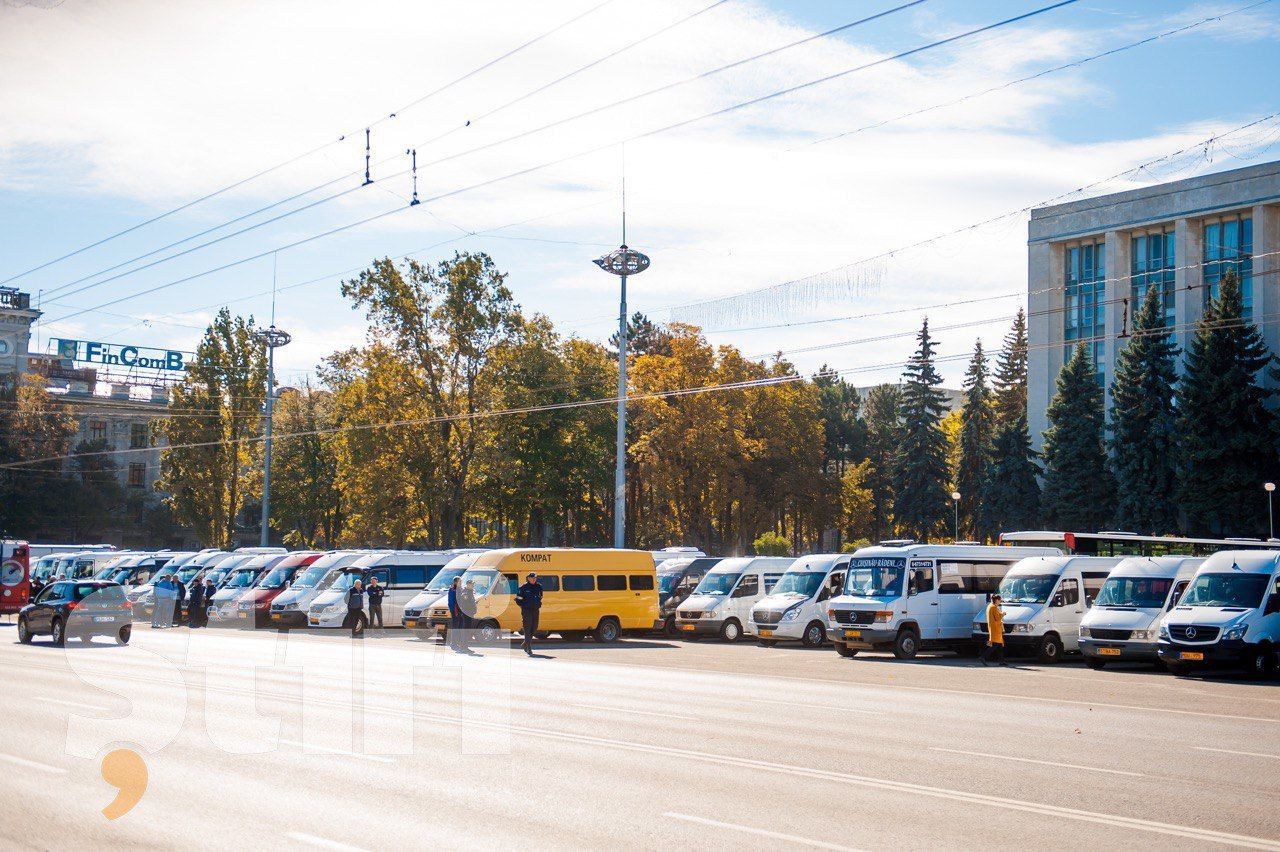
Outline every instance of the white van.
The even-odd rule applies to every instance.
[[[845,570],[852,556],[845,555],[813,555],[799,558],[790,566],[770,593],[753,607],[750,619],[761,646],[770,647],[780,641],[799,641],[807,647],[819,647],[827,641],[826,616],[827,601],[841,592],[844,586]]]
[[[438,571],[423,590],[406,603],[401,625],[407,629],[416,630],[420,638],[434,638],[441,633],[433,622],[431,608],[446,597],[453,580],[462,576],[485,551],[477,550],[456,555]],[[447,619],[442,622],[447,632]]]
[[[361,558],[372,553],[389,551],[355,550],[334,550],[323,555],[295,577],[289,588],[276,597],[271,606],[270,617],[271,624],[280,628],[307,627],[307,615],[311,602],[335,581],[342,568],[348,567]]]
[[[60,554],[90,552],[119,552],[114,545],[106,544],[68,544],[64,545],[35,543],[28,545],[29,558],[33,559],[53,554]]]
[[[921,650],[973,651],[976,646],[970,625],[1010,567],[1027,556],[1058,554],[1056,549],[953,544],[947,545],[896,541],[857,550],[848,563],[843,593],[831,599],[827,608],[829,634],[838,655],[852,657],[862,650],[891,650],[898,659],[914,659]]]
[[[680,635],[695,638],[714,634],[727,642],[738,641],[751,626],[751,611],[755,604],[768,594],[795,560],[783,557],[741,557],[724,559],[707,572],[694,591],[679,607],[676,614],[676,626]]]
[[[1080,626],[1084,615],[1100,592],[1110,572],[1124,557],[1056,556],[1024,559],[1011,568],[997,590],[1002,599],[1004,644],[1011,651],[1032,651],[1041,663],[1058,663],[1065,653],[1079,652]],[[973,622],[973,637],[985,642],[987,635],[986,619],[980,615]]]
[[[1079,646],[1087,664],[1093,669],[1101,669],[1109,662],[1136,661],[1157,662],[1157,642],[1159,626],[1165,614],[1175,606],[1204,558],[1183,556],[1128,557],[1114,567],[1080,624]]]
[[[199,554],[192,552],[173,553],[173,557],[158,570],[152,574],[151,578],[144,584],[133,587],[127,593],[127,598],[133,606],[137,606],[143,599],[153,596],[155,583],[162,578],[176,573],[177,569]]]
[[[385,590],[382,605],[383,624],[402,623],[405,605],[422,592],[430,581],[459,552],[455,551],[414,552],[402,551],[365,555],[343,569],[330,587],[312,600],[308,609],[308,626],[323,628],[341,628],[347,613],[346,595],[358,579],[366,589],[374,576]],[[367,599],[364,611],[368,614]]]
[[[1161,624],[1157,653],[1172,674],[1183,675],[1192,669],[1217,665],[1243,665],[1254,677],[1274,674],[1277,664],[1277,649],[1280,645],[1280,552],[1263,550],[1223,551],[1210,555],[1199,568],[1179,602]]]

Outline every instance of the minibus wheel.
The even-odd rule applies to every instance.
[[[500,637],[500,626],[496,621],[490,620],[485,620],[480,622],[477,633],[477,638],[483,644],[492,644],[498,641]]]
[[[122,645],[126,645],[129,643],[131,636],[131,625],[123,625],[116,635],[117,644]]]
[[[742,637],[742,629],[739,623],[734,619],[728,619],[722,626],[719,632],[721,639],[727,642],[736,642]]]
[[[819,647],[825,642],[826,638],[825,631],[820,622],[814,621],[807,626],[802,638],[802,644],[807,647]]]
[[[1263,644],[1255,651],[1248,660],[1249,670],[1251,675],[1258,678],[1265,678],[1271,676],[1275,670],[1275,658],[1270,646]]]
[[[594,632],[594,637],[597,642],[604,644],[610,644],[618,641],[621,632],[619,622],[615,619],[610,617],[602,618]]]
[[[848,658],[852,658],[857,656],[859,650],[850,647],[842,643],[835,643],[834,646],[836,651],[841,657]]]
[[[908,660],[915,659],[919,650],[919,639],[915,631],[910,628],[903,628],[897,635],[893,644],[893,653],[896,658]]]
[[[1063,649],[1061,641],[1056,635],[1051,634],[1047,634],[1039,641],[1037,649],[1037,655],[1039,662],[1047,664],[1056,664],[1061,660]]]

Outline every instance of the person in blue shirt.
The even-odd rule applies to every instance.
[[[517,589],[515,600],[521,611],[522,623],[522,647],[527,656],[533,656],[532,647],[533,634],[538,631],[539,613],[542,602],[543,590],[538,581],[537,574],[531,572],[527,575],[526,582]]]

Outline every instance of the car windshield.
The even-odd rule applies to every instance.
[[[257,573],[255,569],[247,569],[243,570],[235,571],[229,579],[226,586],[228,588],[246,588],[253,585]]]
[[[1146,577],[1110,577],[1105,582],[1093,604],[1097,606],[1149,608],[1162,608],[1174,581],[1172,578]]]
[[[259,588],[270,589],[275,589],[283,587],[288,581],[290,569],[284,568],[276,568],[267,573],[257,584]]]
[[[359,571],[342,571],[330,588],[334,590],[346,591],[353,587],[357,580],[363,581],[363,573]]]
[[[822,571],[787,571],[771,592],[775,595],[780,595],[784,594],[809,598],[819,589],[827,574]]]
[[[453,579],[460,577],[465,573],[466,568],[456,568],[452,569],[441,569],[426,587],[425,591],[430,592],[445,592],[451,584]]]
[[[1184,606],[1238,607],[1251,608],[1259,606],[1270,579],[1268,574],[1213,573],[1197,575],[1179,603]]]
[[[1059,578],[1058,574],[1045,574],[1043,575],[1026,575],[1006,576],[999,585],[998,592],[1004,603],[1013,604],[1045,604],[1056,585]]]
[[[705,575],[695,590],[693,594],[708,595],[724,595],[729,593],[734,587],[738,580],[742,576],[741,572],[720,572],[712,571]]]
[[[852,560],[847,570],[844,593],[849,595],[878,598],[893,598],[901,596],[907,561],[903,558],[889,557],[872,557]]]

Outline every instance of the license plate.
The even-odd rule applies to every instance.
[[[282,615],[278,613],[273,613],[270,617],[274,620],[280,620],[282,619]]]
[[[774,633],[774,631],[770,629],[763,629],[759,631],[759,635],[764,638],[771,637]]]
[[[849,639],[861,639],[861,631],[855,630],[844,630],[843,634],[844,638]]]
[[[417,627],[417,620],[405,620],[404,625],[406,629],[413,629]]]
[[[1120,656],[1122,652],[1120,649],[1112,648],[1098,648],[1098,654],[1102,656]]]
[[[239,612],[238,617],[242,619],[246,619],[249,617],[249,613],[245,612]]]
[[[1200,661],[1204,660],[1204,654],[1201,652],[1190,652],[1184,651],[1180,653],[1179,658],[1183,660]]]
[[[695,625],[691,624],[684,624],[680,625],[681,629],[685,631],[695,631]]]
[[[93,619],[95,623],[107,623],[114,622],[115,618],[111,616],[97,616]]]

